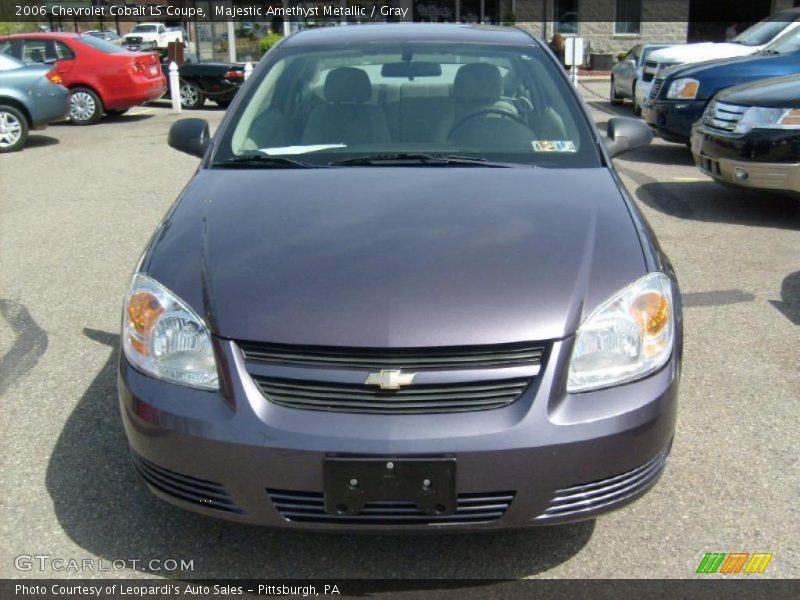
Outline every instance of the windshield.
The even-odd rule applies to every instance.
[[[157,31],[157,27],[154,25],[136,25],[131,31],[131,33],[152,33]]]
[[[741,44],[747,46],[761,46],[770,42],[795,20],[790,19],[784,14],[779,13],[757,23],[744,31],[732,39],[732,42]]]
[[[119,46],[100,38],[89,35],[83,35],[75,39],[79,42],[106,53],[116,53],[127,52]]]
[[[222,133],[213,159],[216,166],[239,157],[294,157],[306,164],[321,166],[366,157],[385,159],[425,154],[425,159],[446,157],[490,161],[507,165],[567,167],[600,165],[591,130],[566,80],[540,48],[448,43],[410,43],[402,46],[377,44],[303,48],[278,51],[266,73],[251,89]]]
[[[764,48],[764,52],[782,54],[791,54],[800,51],[800,28],[795,28],[795,29],[771,43]]]

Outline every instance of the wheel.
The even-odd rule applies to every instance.
[[[106,114],[110,117],[114,117],[115,118],[123,115],[128,112],[129,109],[123,109],[121,110],[106,110]]]
[[[5,153],[19,150],[23,147],[27,140],[29,128],[27,120],[23,113],[16,108],[6,105],[0,105],[0,153]]]
[[[205,99],[202,90],[194,83],[183,79],[180,83],[180,101],[183,108],[192,110],[201,108],[203,106]]]
[[[613,105],[620,105],[623,103],[623,99],[618,96],[616,89],[615,82],[613,78],[611,78],[610,89],[610,103]]]
[[[76,125],[90,125],[96,123],[102,117],[104,110],[100,99],[95,92],[88,88],[82,87],[77,87],[72,89],[70,99],[69,116],[72,123]]]

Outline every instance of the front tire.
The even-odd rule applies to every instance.
[[[610,103],[615,106],[622,105],[624,100],[618,96],[615,84],[614,78],[612,76],[610,84]]]
[[[0,153],[7,153],[20,150],[26,143],[28,136],[29,128],[27,119],[21,111],[14,107],[6,105],[0,105]]]
[[[200,109],[203,105],[205,101],[204,95],[201,89],[194,82],[183,80],[180,83],[179,94],[180,92],[180,101],[183,108],[190,110]]]
[[[71,122],[76,125],[90,125],[99,121],[102,116],[104,111],[102,103],[99,97],[93,90],[83,87],[76,87],[71,90],[69,116]]]

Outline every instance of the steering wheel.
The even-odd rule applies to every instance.
[[[477,117],[488,114],[495,114],[505,118],[508,118],[529,129],[528,125],[522,117],[510,110],[498,107],[486,107],[475,110],[469,113],[463,117],[451,127],[446,137],[449,139],[457,129],[461,127],[467,122]]]

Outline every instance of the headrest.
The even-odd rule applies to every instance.
[[[454,95],[457,100],[496,100],[501,97],[502,87],[501,74],[499,68],[494,65],[486,63],[471,63],[461,67],[456,74],[454,85]]]
[[[370,81],[365,71],[357,68],[349,67],[343,67],[331,70],[328,74],[325,81],[324,92],[325,99],[330,102],[354,102],[358,103],[368,101],[372,95],[372,90]]]

